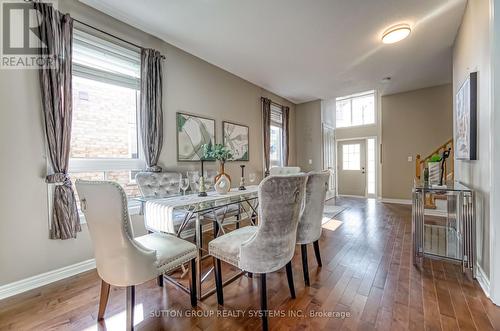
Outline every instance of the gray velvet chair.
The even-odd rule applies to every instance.
[[[156,233],[135,237],[132,228],[128,212],[127,198],[121,186],[117,183],[104,181],[87,181],[77,180],[75,185],[81,202],[81,209],[85,216],[93,246],[96,263],[97,271],[102,281],[98,317],[99,321],[103,319],[109,295],[110,285],[123,287],[127,287],[127,329],[133,329],[133,321],[135,298],[135,286],[157,277],[178,268],[185,263],[191,262],[191,305],[196,306],[196,265],[197,249],[195,245],[173,235]]]
[[[303,268],[304,279],[306,286],[310,285],[308,269],[307,252],[307,244],[313,244],[318,266],[322,266],[319,247],[319,239],[321,235],[323,214],[330,173],[328,170],[321,172],[311,172],[307,174],[308,178],[306,187],[305,202],[298,226],[297,233],[297,244],[301,246],[301,252]]]
[[[214,266],[216,282],[218,304],[223,306],[223,288],[221,270],[221,260],[237,267],[246,272],[260,274],[261,310],[267,312],[266,274],[286,267],[288,282],[292,298],[295,298],[291,261],[296,243],[296,234],[302,203],[305,193],[307,175],[276,176],[270,176],[263,180],[259,186],[258,198],[259,202],[259,219],[258,226],[250,226],[241,228],[219,237],[208,243],[209,252],[214,258]],[[268,328],[267,314],[263,314],[262,321],[264,331]]]
[[[157,173],[153,172],[141,172],[137,173],[135,178],[142,196],[148,198],[162,198],[174,195],[180,194],[180,181],[182,177],[181,173],[173,172],[161,172]]]

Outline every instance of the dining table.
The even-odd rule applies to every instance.
[[[144,216],[145,227],[150,232],[157,232],[173,234],[181,238],[194,241],[198,250],[198,257],[196,261],[196,282],[198,299],[202,300],[215,292],[215,286],[202,293],[202,284],[213,271],[213,266],[205,272],[202,269],[202,259],[209,257],[208,251],[203,244],[203,234],[210,225],[215,229],[214,237],[225,233],[225,227],[230,224],[236,224],[237,229],[244,220],[249,220],[249,226],[256,226],[258,211],[258,185],[251,185],[242,190],[235,188],[224,194],[213,191],[207,192],[207,196],[200,196],[196,193],[184,195],[178,195],[166,197],[140,197],[136,198],[141,204],[141,212]],[[189,293],[188,288],[168,275],[164,275],[165,279]],[[226,280],[222,285],[226,286],[244,273],[239,272]],[[206,222],[207,218],[212,222]]]

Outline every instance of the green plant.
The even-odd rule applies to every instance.
[[[206,159],[214,159],[223,162],[227,162],[225,161],[230,160],[234,157],[233,156],[232,152],[222,144],[215,144],[214,146],[206,144],[202,146],[203,152],[203,158]]]
[[[432,155],[429,161],[430,162],[439,162],[443,159],[442,158],[439,154],[436,154]]]

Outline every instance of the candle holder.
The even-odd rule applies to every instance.
[[[205,160],[201,159],[201,175],[199,179],[199,191],[198,196],[201,197],[205,197],[207,196],[205,184],[204,173],[204,161]]]
[[[245,184],[244,171],[245,165],[240,165],[241,169],[241,176],[239,190],[246,190]]]

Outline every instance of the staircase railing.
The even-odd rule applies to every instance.
[[[422,158],[420,154],[416,154],[415,164],[416,170],[415,177],[417,180],[421,180],[422,175],[427,164],[430,160],[434,154],[442,155],[444,151],[449,149],[450,153],[449,158],[446,159],[444,166],[444,180],[454,180],[454,154],[453,139],[451,139],[446,142],[434,150],[434,151],[424,158]],[[427,193],[425,199],[425,209],[436,209],[436,204],[435,200],[438,198],[443,199],[447,198],[444,196],[436,195],[432,193]]]
[[[450,149],[450,156],[446,161],[444,165],[444,178],[448,180],[453,179],[454,175],[454,168],[453,155],[454,151],[453,144],[453,139],[451,139],[446,142],[434,150],[434,151],[424,158],[422,158],[420,154],[416,154],[416,169],[415,178],[420,180],[424,170],[427,164],[434,154],[442,155],[443,151]]]

